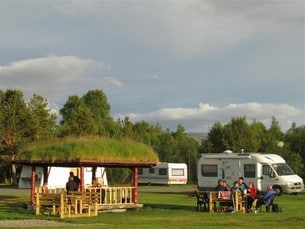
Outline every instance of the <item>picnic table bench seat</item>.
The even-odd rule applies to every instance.
[[[60,215],[60,218],[73,217],[83,217],[98,216],[98,209],[99,197],[98,193],[90,192],[72,192],[68,194],[58,193],[36,193],[35,213],[38,215],[42,213],[46,213],[56,215]]]

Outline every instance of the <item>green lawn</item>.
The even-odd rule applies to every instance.
[[[86,218],[66,219],[60,220],[59,217],[49,216],[37,216],[28,210],[22,209],[22,203],[30,198],[28,195],[12,195],[8,194],[0,196],[0,220],[11,219],[37,219],[54,220],[68,223],[72,226],[62,227],[59,228],[70,228],[78,225],[72,224],[83,224],[82,227],[87,228],[169,228],[219,228],[223,227],[228,228],[275,228],[279,229],[284,228],[305,228],[305,213],[304,209],[305,199],[305,193],[294,195],[284,195],[276,197],[275,202],[281,205],[283,212],[279,213],[272,213],[260,212],[256,214],[250,213],[218,213],[196,212],[195,209],[196,199],[187,194],[188,191],[195,188],[192,186],[153,186],[149,187],[140,187],[139,202],[144,204],[144,208],[139,210],[131,210],[124,212],[105,212],[99,213],[98,217]],[[171,192],[179,188],[186,192],[178,193]],[[156,193],[161,189],[166,189],[167,193]],[[153,192],[142,192],[151,190]]]

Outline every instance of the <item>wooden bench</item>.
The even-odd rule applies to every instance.
[[[98,205],[100,196],[99,193],[91,192],[79,192],[73,191],[66,195],[64,199],[63,200],[62,206],[65,208],[61,211],[60,215],[63,217],[84,217],[97,216],[98,214]]]
[[[211,212],[218,211],[218,210],[222,211],[224,205],[225,206],[233,206],[234,210],[234,211],[238,211],[242,209],[242,203],[241,196],[242,196],[240,192],[235,192],[233,193],[229,191],[210,191],[209,195],[209,212]],[[218,209],[217,207],[217,203],[219,203]]]
[[[35,212],[37,215],[46,213],[56,215],[56,214],[60,215],[60,218],[73,217],[86,217],[97,216],[98,212],[99,194],[92,192],[73,192],[68,194],[43,193],[35,193],[36,197]]]
[[[60,211],[59,210],[61,203],[61,195],[64,195],[62,194],[57,194],[51,193],[53,194],[47,193],[36,193],[35,212],[37,215],[40,214],[42,209],[40,208],[43,208],[43,213],[56,214]]]

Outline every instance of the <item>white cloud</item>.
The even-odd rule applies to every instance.
[[[51,101],[55,101],[62,100],[72,94],[78,94],[79,92],[84,93],[90,89],[103,87],[106,82],[121,88],[122,84],[118,81],[110,77],[98,77],[94,76],[108,71],[111,68],[103,62],[90,59],[84,59],[74,56],[49,56],[40,58],[24,60],[14,62],[7,66],[0,66],[1,89],[12,88],[22,90],[25,95],[26,99],[30,98],[34,93],[39,94],[47,98]]]
[[[160,123],[165,128],[175,129],[179,123],[188,131],[204,132],[211,128],[216,121],[219,121],[224,124],[229,122],[234,117],[245,116],[250,123],[254,120],[260,121],[268,127],[270,125],[271,117],[274,116],[282,125],[282,129],[286,130],[289,128],[293,119],[299,125],[304,125],[304,117],[305,113],[297,108],[284,104],[253,103],[231,104],[223,107],[219,107],[204,103],[200,103],[198,107],[192,108],[165,108],[150,113],[138,114],[133,113],[116,115],[117,118],[129,117],[131,121],[135,122],[143,120],[152,123]]]

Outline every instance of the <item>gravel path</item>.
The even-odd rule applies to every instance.
[[[0,220],[0,228],[5,227],[20,227],[24,228],[41,227],[52,227],[69,226],[78,226],[77,224],[65,223],[60,222],[56,221],[43,220],[29,219],[27,220]]]

